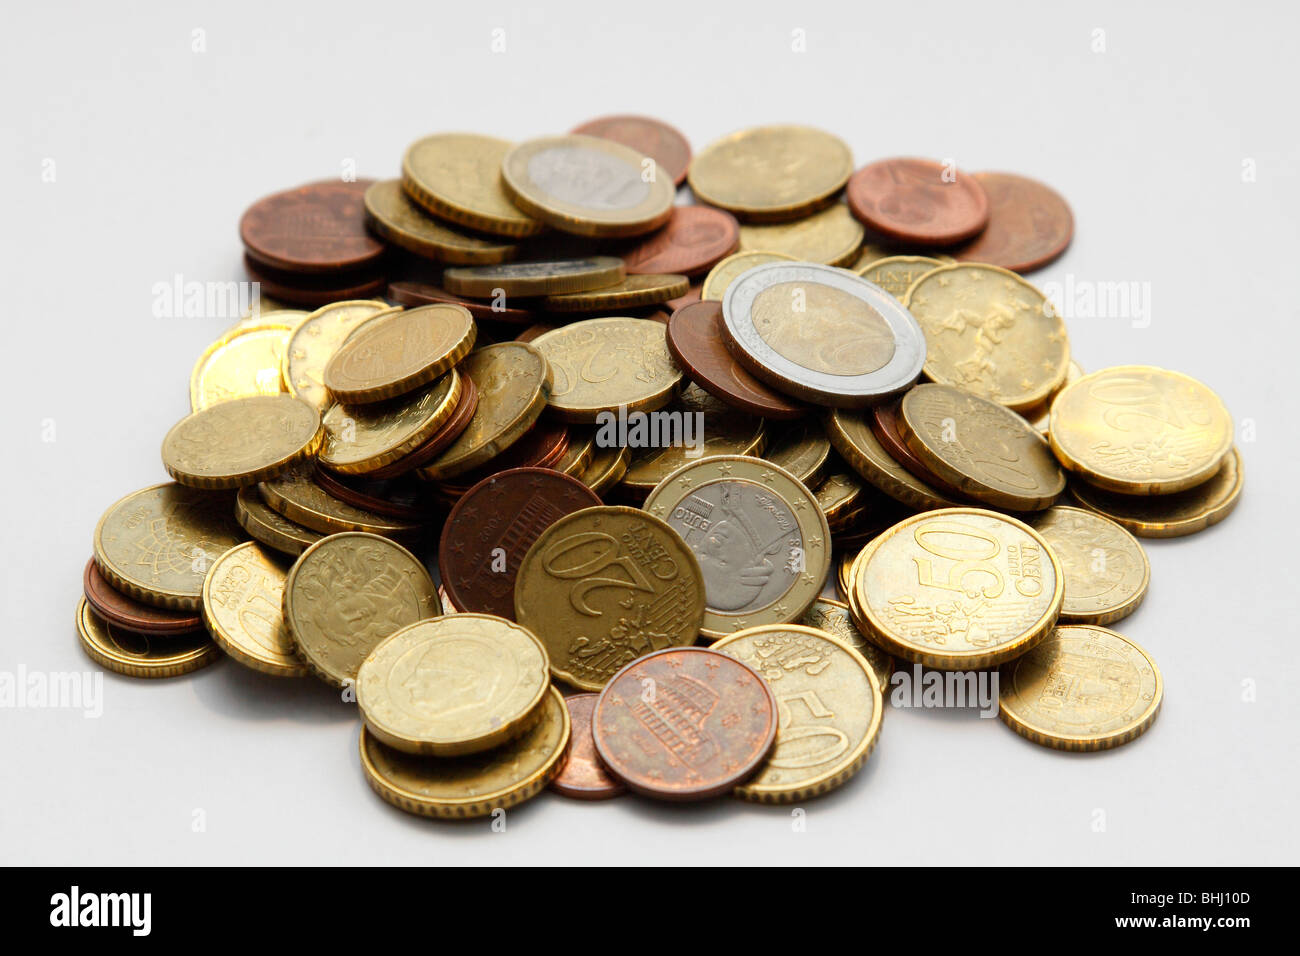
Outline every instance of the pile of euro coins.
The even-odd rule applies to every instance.
[[[190,375],[191,412],[164,436],[161,462],[173,481],[128,494],[98,524],[76,622],[85,651],[104,667],[139,679],[187,674],[223,656],[271,676],[320,679],[357,704],[361,771],[381,798],[408,812],[451,818],[487,815],[548,789],[574,799],[641,796],[686,802],[729,794],[769,804],[804,800],[840,786],[863,766],[877,742],[896,661],[940,671],[997,671],[1003,721],[1030,741],[1069,751],[1126,744],[1153,723],[1164,693],[1158,666],[1140,645],[1109,628],[1142,603],[1151,569],[1138,537],[1187,535],[1225,518],[1240,495],[1243,472],[1227,410],[1208,387],[1181,373],[1128,364],[1086,372],[1072,359],[1064,321],[1024,274],[1060,256],[1074,232],[1070,208],[1051,188],[1016,174],[960,172],[926,159],[877,160],[856,171],[846,144],[821,130],[775,125],[733,133],[694,156],[682,134],[655,119],[610,116],[566,134],[516,144],[473,134],[434,134],[411,144],[393,181],[311,184],[256,202],[240,223],[251,274],[264,283],[262,304],[202,352]]]

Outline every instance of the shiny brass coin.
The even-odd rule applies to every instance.
[[[1071,493],[1083,506],[1108,518],[1138,536],[1152,538],[1177,537],[1196,533],[1226,518],[1236,506],[1243,488],[1244,473],[1239,451],[1234,447],[1215,476],[1208,481],[1188,490],[1166,495],[1123,495],[1095,488],[1085,482],[1075,480],[1070,483]]]
[[[1064,580],[1060,564],[1041,536],[1027,525],[1009,516],[973,508],[953,508],[919,514],[905,519],[868,544],[861,552],[850,605],[868,637],[889,653],[939,670],[986,669],[1026,653],[1048,634],[1057,621],[1063,601]]]
[[[844,517],[852,512],[864,491],[864,486],[857,476],[844,472],[837,472],[832,474],[817,486],[814,492],[815,502],[827,520],[828,525],[834,526],[843,521]]]
[[[209,568],[202,590],[203,617],[206,628],[218,647],[244,666],[273,676],[300,677],[308,675],[308,670],[295,655],[293,640],[284,624],[282,607],[287,565],[278,556],[257,543],[245,542],[222,554]]]
[[[116,673],[135,678],[168,678],[195,671],[212,663],[221,656],[218,648],[202,630],[163,637],[125,631],[107,623],[92,611],[83,596],[77,605],[77,627],[79,640],[84,652],[99,665]]]
[[[586,236],[615,237],[642,235],[664,225],[671,215],[676,189],[671,173],[660,175],[655,161],[620,143],[589,136],[572,134],[531,140],[514,146],[503,158],[500,178],[505,192],[523,212],[562,231]]]
[[[568,447],[558,461],[548,467],[565,474],[580,478],[592,462],[596,447],[594,430],[583,431],[578,429],[570,429]]]
[[[475,384],[479,398],[473,417],[466,428],[447,449],[418,471],[420,476],[432,480],[443,480],[457,476],[489,461],[513,444],[531,428],[545,408],[552,390],[553,376],[546,358],[531,343],[505,342],[481,348],[471,353],[458,369]]]
[[[269,315],[254,324],[238,326],[209,346],[195,363],[190,380],[191,411],[198,411],[220,402],[248,396],[278,394],[284,390],[280,372],[282,359],[294,327],[291,321],[282,321]]]
[[[787,222],[754,224],[750,223],[740,225],[739,253],[779,253],[802,262],[810,262],[833,266],[843,266],[853,262],[864,237],[863,227],[842,203],[835,203],[806,217]]]
[[[283,473],[299,462],[314,456],[320,447],[323,435],[319,410],[308,403],[289,395],[277,394],[232,399],[193,413],[172,427],[164,438],[162,449],[163,464],[170,475],[181,484],[202,489],[224,489],[247,486]]]
[[[1120,746],[1138,737],[1153,724],[1162,703],[1164,681],[1152,657],[1134,641],[1106,628],[1088,625],[1071,625],[1055,628],[1052,634],[1023,656],[1003,665],[1000,672],[1000,715],[1003,721],[1020,735],[1036,743],[1056,749],[1077,752],[1096,751]]]
[[[361,664],[378,644],[407,625],[439,615],[441,610],[435,586],[423,564],[413,554],[389,539],[366,533],[346,532],[327,537],[304,551],[289,571],[284,587],[283,618],[300,657],[317,677],[338,687],[355,680]]]
[[[501,163],[513,145],[507,141],[475,134],[443,133],[422,138],[408,148],[402,163],[402,186],[415,202],[438,217],[463,226],[497,235],[516,237],[532,236],[544,230],[544,224],[520,211],[505,192],[501,183]]]
[[[1039,405],[1021,412],[1024,418],[1041,434],[1046,436],[1049,428],[1051,406],[1057,396],[1068,386],[1085,374],[1078,362],[1072,358],[1069,363],[1065,380],[1060,388]]]
[[[113,587],[137,600],[158,607],[197,611],[201,605],[201,590],[208,565],[220,555],[246,538],[234,518],[233,496],[223,493],[206,492],[167,482],[131,493],[111,506],[101,518],[94,532],[94,557],[97,568]]]
[[[448,303],[439,303],[385,314],[371,318],[351,333],[326,364],[323,375],[325,385],[336,401],[352,404],[368,403],[404,395],[436,379],[457,364],[474,346],[477,326],[467,308]]]
[[[827,204],[843,188],[853,170],[851,151],[841,139],[819,130],[797,126],[765,126],[739,131],[712,143],[693,159],[687,176],[691,187],[699,201],[729,210],[743,220],[772,222],[798,218]]]
[[[883,714],[882,690],[868,662],[849,645],[823,630],[791,624],[752,627],[719,640],[712,647],[752,667],[766,680],[778,702],[778,725],[775,746],[756,774],[733,791],[737,797],[762,803],[789,803],[818,796],[841,786],[863,767],[876,742]]]
[[[1035,517],[1031,524],[1049,545],[1060,563],[1064,577],[1064,595],[1060,623],[1107,625],[1128,616],[1139,606],[1146,594],[1150,578],[1150,565],[1144,550],[1136,539],[1119,525],[1091,511],[1067,506],[1055,506]]]
[[[283,380],[290,393],[314,405],[323,412],[333,401],[323,381],[324,368],[345,339],[365,321],[385,312],[396,311],[381,300],[346,300],[324,306],[311,313],[294,329],[284,353],[281,369]]]
[[[698,561],[676,532],[665,521],[634,508],[602,505],[571,513],[551,524],[531,546],[519,566],[514,595],[517,622],[538,636],[548,652],[552,674],[571,685],[589,691],[600,690],[624,665],[653,651],[695,643],[705,607],[705,586]]]
[[[603,494],[617,484],[627,472],[631,458],[631,450],[623,446],[602,447],[597,446],[593,452],[592,460],[579,478],[585,485],[598,494]]]
[[[453,264],[478,265],[504,262],[516,256],[518,246],[493,238],[478,236],[454,228],[431,216],[408,196],[399,179],[374,182],[368,187],[364,197],[368,225],[371,230],[391,243],[418,255]]]
[[[361,766],[372,789],[385,801],[409,813],[438,818],[470,818],[486,816],[499,809],[512,807],[540,793],[560,769],[571,731],[569,715],[560,693],[552,687],[543,700],[541,718],[522,736],[497,749],[455,758],[434,758],[408,754],[383,745],[363,726],[360,740]]]
[[[1000,404],[950,386],[935,384],[920,384],[903,395],[900,411],[900,429],[907,447],[944,482],[979,502],[1014,511],[1035,511],[1049,507],[1065,488],[1065,477],[1047,444],[1025,419]]]
[[[309,313],[261,294],[255,297],[251,306],[243,313],[238,321],[227,330],[226,337],[240,330],[270,324],[288,325],[295,329]]]
[[[888,694],[894,666],[894,659],[865,638],[853,622],[849,607],[845,602],[819,597],[798,621],[801,625],[828,633],[850,647],[866,660],[883,694]]]
[[[547,296],[542,304],[545,309],[555,312],[589,312],[641,307],[661,304],[686,293],[689,288],[689,280],[685,275],[665,274],[631,274],[615,285],[590,291]]]
[[[665,476],[646,498],[644,511],[669,523],[695,555],[703,575],[707,606],[699,632],[715,638],[759,625],[788,623],[798,619],[817,597],[829,571],[831,556],[829,528],[810,491],[791,474],[767,461],[741,456],[722,456],[690,462]]]
[[[760,251],[736,252],[720,261],[708,273],[702,285],[700,295],[700,299],[721,301],[727,288],[739,275],[751,268],[773,262],[795,261],[795,257],[780,252]]]
[[[966,263],[944,266],[927,273],[915,282],[902,302],[924,329],[927,348],[924,372],[932,381],[956,386],[1021,412],[1043,401],[1063,383],[1068,368],[1069,346],[1064,323],[1044,293],[1011,271],[991,265]]]
[[[901,301],[906,295],[909,288],[918,280],[929,272],[944,265],[944,261],[928,256],[906,255],[895,255],[874,259],[853,269],[856,273],[881,288]]]
[[[263,499],[268,506],[292,522],[325,535],[348,531],[364,532],[407,541],[417,535],[420,529],[418,524],[393,518],[347,504],[324,491],[312,478],[312,466],[302,466],[268,481],[260,483],[258,487]]]
[[[565,421],[595,423],[603,412],[655,411],[671,401],[683,375],[667,348],[665,325],[652,320],[624,317],[581,320],[544,334],[530,344],[547,359],[555,379],[549,401],[550,413]]]
[[[843,551],[836,562],[836,590],[842,601],[847,601],[852,588],[852,570],[859,552],[853,551]]]
[[[772,430],[761,457],[789,472],[809,488],[816,486],[824,479],[831,456],[831,445],[823,427],[817,419],[809,417]]]
[[[892,498],[910,507],[923,510],[958,506],[958,502],[953,501],[936,488],[916,477],[887,453],[873,433],[862,413],[836,409],[825,418],[825,426],[830,442],[849,465],[871,484]]]
[[[258,489],[254,487],[240,488],[235,501],[235,513],[238,523],[252,538],[276,551],[289,556],[295,556],[320,539],[323,535],[288,520],[265,504]]]
[[[323,416],[324,438],[319,461],[327,467],[346,474],[363,474],[377,470],[415,450],[436,433],[454,412],[463,392],[460,374],[453,368],[434,382],[417,390],[387,401],[358,405],[334,404]]]
[[[1233,444],[1233,421],[1219,397],[1202,383],[1184,374],[1148,366],[1117,366],[1086,375],[1062,391],[1053,403],[1049,427],[1050,445],[1063,466],[1099,488],[1131,495],[1161,495],[1186,490],[1209,480],[1217,473]]]
[[[509,263],[498,266],[461,267],[445,270],[444,283],[448,291],[461,295],[478,298],[547,296],[582,292],[615,286],[626,278],[625,266],[622,260],[612,256],[588,256],[590,257]]]
[[[549,666],[545,649],[531,632],[505,619],[486,614],[462,613],[411,623],[382,641],[361,664],[357,677],[357,705],[371,733],[383,744],[408,753],[441,756],[459,756],[495,748],[520,735],[543,715],[539,707],[549,686]]]

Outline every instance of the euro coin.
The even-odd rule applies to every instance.
[[[689,287],[689,281],[685,275],[671,274],[638,274],[626,276],[621,282],[607,287],[589,291],[547,296],[543,300],[543,307],[552,312],[592,312],[639,308],[661,304],[686,293]]]
[[[900,503],[916,509],[931,509],[951,507],[960,504],[929,483],[918,478],[905,468],[884,449],[862,413],[837,409],[825,418],[826,432],[831,443],[849,465],[871,484]]]
[[[453,227],[429,214],[409,197],[398,179],[371,183],[364,195],[368,227],[375,233],[395,245],[415,254],[446,263],[472,265],[500,263],[516,256],[518,247],[494,237],[479,236]]]
[[[820,596],[798,621],[800,625],[826,632],[851,648],[863,657],[869,665],[883,694],[888,693],[894,668],[894,659],[863,636],[854,623],[848,604]],[[851,567],[856,554],[845,554],[839,564],[840,567]],[[840,590],[847,594],[848,587],[839,583]],[[846,576],[841,572],[837,574],[842,580]]]
[[[497,300],[503,298],[556,295],[596,290],[616,285],[627,277],[623,260],[610,256],[590,256],[586,257],[506,263],[496,266],[460,267],[447,269],[444,274],[444,282],[449,292],[475,298]]]
[[[1021,273],[1028,272],[1046,265],[1060,256],[1070,244],[1074,229],[1073,215],[1068,204],[1055,190],[1030,178],[1010,173],[980,172],[973,177],[987,196],[989,203],[989,224],[979,235],[953,252],[960,261],[988,263]]]
[[[911,286],[923,276],[945,264],[940,260],[926,256],[906,255],[889,256],[874,260],[854,270],[859,275],[901,301]]]
[[[626,788],[606,771],[596,751],[592,727],[592,718],[599,695],[593,693],[570,694],[563,698],[571,719],[571,733],[569,745],[559,774],[551,781],[550,787],[553,791],[570,798],[586,800],[601,800],[618,796],[626,792]]]
[[[358,405],[334,404],[323,416],[324,438],[318,460],[327,467],[346,474],[363,474],[376,471],[416,450],[437,432],[455,411],[462,394],[461,376],[453,369],[433,382],[417,390],[387,401]]]
[[[384,255],[385,247],[366,231],[362,198],[369,181],[325,180],[265,197],[249,208],[240,221],[240,236],[248,255],[266,267],[296,273],[327,273],[359,269],[375,264]]]
[[[956,172],[952,164],[916,158],[894,158],[874,162],[856,172],[846,186],[847,201],[855,216],[868,225],[875,234],[895,241],[924,246],[946,246],[972,238],[983,231],[990,219],[988,199],[977,178]]]
[[[79,640],[84,652],[96,663],[108,670],[130,677],[150,679],[173,677],[194,671],[211,664],[220,657],[220,651],[201,629],[180,635],[149,635],[124,630],[106,622],[95,614],[84,597],[79,600],[77,610],[77,627]]]
[[[162,449],[163,463],[169,474],[181,484],[202,489],[227,489],[250,485],[281,474],[317,453],[323,438],[320,413],[314,406],[290,395],[265,395],[229,400],[193,413],[172,427],[164,438]]]
[[[379,401],[408,393],[434,380],[457,364],[473,347],[477,327],[468,310],[453,304],[436,304],[378,315],[368,320],[351,334],[324,367],[323,382],[336,401],[357,404]]]
[[[383,300],[346,300],[325,305],[311,313],[295,328],[284,351],[281,367],[282,378],[289,392],[323,411],[333,402],[323,382],[324,368],[345,339],[364,321],[390,309]]]
[[[1064,577],[1064,595],[1060,622],[1102,625],[1110,624],[1131,614],[1145,597],[1150,578],[1150,564],[1138,541],[1119,525],[1091,511],[1067,506],[1055,506],[1035,517],[1031,524],[1047,542],[1060,563]]]
[[[830,266],[844,266],[854,261],[864,238],[864,229],[843,204],[833,203],[827,207],[802,218],[787,222],[742,224],[739,230],[738,252],[777,253],[801,262],[818,263]]]
[[[419,524],[410,520],[395,518],[352,505],[329,494],[314,480],[312,466],[302,466],[258,485],[264,503],[290,521],[324,535],[347,531],[359,531],[407,540],[419,532]]]
[[[408,148],[402,160],[402,185],[410,197],[423,208],[437,217],[465,227],[497,235],[518,238],[535,235],[545,230],[544,224],[520,211],[504,191],[501,181],[501,164],[512,143],[492,137],[462,133],[442,133],[422,138]]]
[[[251,669],[274,676],[299,677],[308,675],[307,669],[295,655],[293,642],[283,620],[283,596],[287,564],[268,549],[254,542],[245,542],[224,553],[209,568],[203,587],[202,598],[204,624],[215,643],[232,658]]]
[[[191,411],[198,411],[222,401],[254,395],[274,395],[284,391],[280,368],[294,326],[288,322],[281,322],[269,316],[262,323],[238,327],[209,346],[197,361],[191,373],[190,386]]]
[[[734,253],[721,260],[710,270],[703,283],[700,292],[700,300],[715,300],[721,302],[731,282],[748,270],[757,266],[777,262],[790,262],[797,261],[794,257],[784,253],[767,251],[747,251]]]

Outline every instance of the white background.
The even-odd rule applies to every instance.
[[[165,478],[157,452],[165,429],[186,413],[189,366],[227,321],[152,317],[155,282],[242,279],[237,218],[260,195],[338,173],[353,158],[361,176],[396,176],[404,146],[427,132],[466,129],[519,139],[561,131],[606,112],[647,112],[679,126],[698,150],[718,135],[753,124],[791,120],[830,129],[851,143],[857,164],[893,154],[955,158],[964,170],[1014,170],[1048,181],[1072,203],[1078,230],[1069,254],[1032,280],[1149,282],[1153,321],[1144,329],[1123,318],[1068,320],[1074,354],[1086,369],[1141,362],[1179,369],[1213,386],[1257,440],[1243,443],[1246,495],[1229,521],[1196,537],[1147,544],[1154,574],[1147,603],[1119,627],[1151,651],[1165,674],[1165,709],[1148,735],[1109,754],[1068,756],[1027,743],[999,722],[967,714],[892,710],[866,770],[838,793],[806,804],[806,833],[793,833],[789,811],[730,802],[667,808],[630,798],[590,806],[547,794],[510,813],[504,835],[482,823],[440,824],[399,813],[370,794],[357,762],[355,712],[322,683],[266,679],[225,660],[194,676],[154,684],[107,675],[102,718],[55,710],[0,710],[0,861],[51,863],[741,862],[754,863],[1294,863],[1297,717],[1296,405],[1298,215],[1296,6],[1271,4],[953,4],[592,3],[515,9],[486,3],[11,4],[0,26],[3,310],[0,367],[4,422],[1,670],[86,670],[72,621],[97,517],[122,494]],[[492,29],[505,28],[507,52],[491,53]],[[806,30],[807,53],[791,52],[792,30]],[[206,30],[206,53],[191,52],[193,29]],[[1244,680],[1257,682],[1257,702],[1243,702]],[[56,182],[41,182],[45,160],[55,160]],[[196,809],[206,813],[207,832],[191,831]],[[1245,159],[1254,160],[1257,182],[1242,182]]]

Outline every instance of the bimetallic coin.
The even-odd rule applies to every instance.
[[[1059,626],[1030,652],[1002,666],[1000,673],[1000,715],[1003,721],[1020,735],[1036,743],[1056,749],[1077,752],[1095,751],[1120,746],[1138,737],[1153,724],[1162,703],[1164,681],[1152,657],[1132,640],[1105,628],[1088,625]]]
[[[1051,547],[1061,566],[1064,577],[1064,596],[1060,622],[1101,625],[1110,624],[1131,614],[1145,598],[1150,578],[1150,564],[1139,542],[1119,525],[1091,511],[1065,506],[1054,506],[1035,518],[1031,524]]]
[[[298,463],[314,456],[320,447],[323,436],[320,413],[313,405],[289,395],[279,394],[246,397],[223,402],[191,414],[169,429],[162,445],[162,461],[168,473],[180,484],[203,489],[226,489],[247,486],[282,474]]]
[[[459,225],[493,234],[514,237],[532,236],[544,230],[544,224],[520,211],[505,192],[501,183],[501,165],[512,144],[504,140],[473,134],[445,133],[426,137],[411,145],[404,156],[402,166],[402,186],[415,202],[434,215]]]
[[[287,566],[270,551],[253,542],[246,542],[231,549],[217,559],[208,570],[202,591],[203,621],[216,644],[231,657],[245,666],[273,676],[300,677],[309,673],[295,654],[293,641],[283,621],[283,595]]]
[[[659,305],[686,293],[689,287],[689,281],[685,275],[669,274],[638,274],[628,276],[619,283],[603,288],[590,291],[547,296],[542,301],[543,308],[552,312],[591,312]]]
[[[627,278],[622,260],[611,256],[589,256],[589,257],[508,263],[497,266],[459,267],[446,270],[443,278],[448,291],[460,295],[495,300],[505,297],[529,297],[582,292],[613,286]]]
[[[819,597],[798,622],[800,625],[826,632],[850,647],[864,658],[869,665],[883,694],[888,692],[894,667],[894,659],[865,638],[854,623],[847,603]],[[850,568],[856,555],[846,553],[839,564]],[[842,592],[848,594],[848,588],[841,585]]]
[[[453,304],[434,304],[385,314],[371,318],[353,332],[329,360],[324,369],[323,382],[336,401],[355,404],[374,402],[402,395],[433,381],[458,363],[474,346],[477,326],[467,309]]]
[[[923,276],[945,264],[942,260],[925,256],[909,255],[889,256],[874,260],[854,270],[859,275],[868,281],[878,286],[900,301],[904,299],[909,288]]]
[[[823,427],[816,418],[806,418],[800,421],[773,429],[761,456],[789,472],[807,487],[812,488],[823,480],[831,458],[831,445]]]
[[[846,188],[847,201],[854,214],[879,235],[895,241],[927,246],[947,246],[976,236],[987,226],[990,217],[988,197],[975,177],[957,173],[952,164],[913,158],[900,158],[876,161],[857,171],[850,179]]]
[[[504,262],[514,257],[519,247],[494,238],[477,236],[451,227],[426,213],[423,208],[410,199],[398,179],[372,183],[364,195],[368,226],[372,231],[390,242],[415,254],[451,264],[479,265]]]
[[[757,266],[777,262],[787,262],[796,261],[795,257],[782,253],[766,251],[760,252],[751,251],[735,253],[718,262],[710,271],[703,282],[700,292],[700,299],[722,301],[726,290],[735,279],[748,270]]]
[[[922,510],[957,506],[958,502],[951,499],[942,491],[912,474],[885,450],[872,430],[863,414],[836,409],[824,419],[829,441],[849,465],[871,484],[902,504]]]
[[[77,610],[77,627],[79,640],[85,653],[102,667],[123,675],[138,678],[166,678],[192,672],[210,664],[220,657],[220,651],[201,629],[180,635],[147,635],[124,630],[106,622],[95,614],[84,597],[79,600]]]
[[[332,401],[323,381],[324,368],[345,339],[366,320],[391,310],[383,300],[349,300],[326,305],[311,313],[295,328],[284,351],[281,372],[284,383],[290,393],[312,404],[323,412]]]
[[[461,376],[453,368],[434,382],[417,390],[387,401],[358,405],[334,404],[323,416],[324,438],[319,460],[327,467],[346,474],[362,474],[374,472],[416,450],[435,434],[454,413],[462,394]]]
[[[603,138],[619,143],[654,161],[662,171],[672,177],[675,185],[680,185],[685,179],[691,156],[690,145],[682,133],[662,121],[647,117],[632,115],[614,115],[589,121],[573,129],[573,134]]]
[[[359,269],[376,263],[384,255],[385,247],[366,231],[362,197],[370,181],[335,181],[313,183],[263,198],[246,211],[240,222],[240,236],[248,255],[263,266],[295,273],[329,273]]]
[[[413,539],[421,525],[407,520],[397,519],[354,506],[332,496],[313,480],[313,467],[304,465],[258,485],[264,503],[288,520],[316,532],[327,535],[345,531],[360,531],[405,540]]]
[[[787,222],[769,223],[748,223],[740,225],[738,252],[779,253],[801,262],[819,263],[829,266],[844,266],[854,261],[864,238],[864,229],[843,204],[835,203],[806,217]]]
[[[1069,245],[1073,235],[1073,217],[1068,205],[1060,195],[1042,183],[1016,174],[984,172],[973,175],[989,200],[989,223],[982,233],[954,253],[959,260],[994,264],[1021,274],[1046,265],[1061,255]]]
[[[235,500],[235,512],[238,523],[250,536],[259,542],[285,555],[295,556],[323,537],[322,534],[290,521],[265,504],[258,489],[253,487],[240,488]]]
[[[164,636],[189,633],[202,626],[201,616],[195,613],[168,610],[151,606],[135,600],[113,588],[99,571],[92,556],[87,562],[83,572],[83,589],[85,597],[94,613],[107,623],[131,632]]]
[[[694,276],[709,270],[722,259],[734,252],[739,240],[739,227],[734,217],[725,211],[704,206],[679,206],[674,206],[671,217],[665,226],[622,254],[628,274],[680,274]]]
[[[607,799],[623,794],[626,788],[606,771],[596,751],[592,727],[592,718],[599,695],[592,693],[566,695],[564,702],[569,711],[572,728],[568,749],[560,772],[550,783],[550,788],[561,795],[576,799],[591,800]]]
[[[275,395],[284,390],[280,371],[284,353],[293,331],[293,325],[268,316],[259,324],[238,327],[209,346],[195,363],[190,380],[190,399],[192,411],[198,411],[223,401],[255,395]]]

